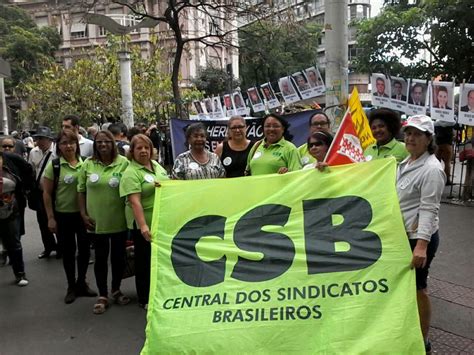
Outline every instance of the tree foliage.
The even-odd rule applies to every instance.
[[[85,57],[74,62],[73,66],[68,69],[56,64],[52,64],[41,74],[36,76],[29,82],[21,86],[16,95],[23,97],[28,97],[28,109],[22,112],[23,118],[33,122],[58,127],[62,115],[74,113],[78,114],[86,125],[96,122],[101,123],[111,119],[118,119],[121,113],[120,71],[118,56],[120,45],[118,38],[111,36],[108,39],[108,46],[97,47],[92,55],[84,53]],[[172,96],[170,76],[162,70],[161,50],[156,47],[149,59],[142,59],[139,46],[130,46],[132,62],[132,81],[134,113],[137,120],[150,120],[156,118],[160,107],[167,105]]]
[[[357,64],[358,71],[367,72],[381,72],[393,75],[426,79],[439,76],[446,80],[456,79],[458,82],[464,80],[473,81],[474,57],[474,23],[473,19],[474,3],[470,0],[426,0],[413,3],[405,1],[391,1],[386,4],[382,11],[377,17],[363,21],[358,24],[358,46],[363,49],[363,53],[358,57]]]
[[[239,34],[240,54],[240,72],[243,87],[249,87],[267,81],[274,81],[281,77],[316,64],[316,52],[321,32],[320,26],[309,22],[305,23],[289,21],[285,23],[270,19],[262,21],[258,21],[242,29]]]
[[[173,95],[176,106],[176,114],[180,117],[184,117],[182,94],[179,85],[179,74],[182,56],[187,47],[200,44],[205,47],[218,47],[223,46],[236,47],[235,34],[237,30],[237,16],[256,16],[267,9],[267,6],[256,6],[247,1],[198,0],[194,1],[184,0],[167,0],[159,1],[158,13],[150,12],[144,0],[127,1],[123,0],[111,0],[111,2],[125,6],[135,15],[142,18],[153,19],[159,23],[164,23],[169,27],[169,34],[174,38],[173,59],[171,76]],[[204,32],[196,31],[189,24],[201,20],[211,22],[213,31]],[[97,4],[98,0],[82,0],[88,9],[92,9]]]
[[[12,77],[5,80],[6,91],[10,93],[12,89],[35,74],[40,72],[51,63],[54,61],[54,53],[60,45],[60,37],[55,28],[46,27],[38,28],[34,22],[26,12],[17,7],[0,3],[0,55],[10,63],[12,71]]]
[[[198,90],[203,91],[205,95],[210,96],[215,96],[223,94],[232,91],[234,87],[239,86],[240,82],[225,70],[214,66],[209,66],[204,68],[200,68],[198,75],[194,80],[193,78],[193,83]]]

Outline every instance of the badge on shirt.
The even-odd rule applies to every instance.
[[[72,184],[74,181],[75,180],[73,175],[65,175],[63,181],[64,179],[64,183],[68,184]]]
[[[305,165],[309,163],[309,157],[305,156],[303,157],[302,157],[301,161],[302,165]]]
[[[223,164],[226,166],[228,166],[232,163],[232,159],[231,157],[227,157],[223,160]]]
[[[96,183],[99,179],[99,175],[94,173],[95,174],[91,174],[89,178],[89,179],[92,183]]]
[[[373,159],[372,155],[368,155],[365,157],[366,161],[371,161]]]
[[[115,177],[111,177],[108,183],[108,184],[111,188],[115,188],[119,186],[119,179]]]
[[[153,176],[149,174],[146,174],[144,177],[145,181],[147,181],[149,183],[154,183],[155,180]]]
[[[404,189],[408,187],[408,186],[411,182],[409,178],[406,177],[402,179],[399,184],[400,189]]]
[[[262,156],[262,152],[258,151],[254,154],[253,159],[257,159],[261,157]]]
[[[195,170],[199,168],[199,166],[196,162],[193,162],[189,163],[189,168],[193,170]]]

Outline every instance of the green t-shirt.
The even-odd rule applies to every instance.
[[[370,146],[364,151],[364,155],[367,160],[378,159],[394,156],[396,159],[398,164],[399,163],[406,158],[409,154],[406,148],[404,143],[400,142],[394,138],[386,144],[379,147],[375,144]]]
[[[132,160],[123,174],[120,186],[120,196],[125,197],[131,194],[137,193],[141,193],[141,202],[145,218],[147,224],[151,229],[152,216],[155,192],[155,181],[169,180],[169,178],[165,169],[159,165],[156,161],[152,161],[153,167],[153,172],[137,162]],[[134,229],[134,217],[132,208],[127,199],[126,202],[125,212],[128,229]]]
[[[55,211],[65,213],[70,213],[79,212],[77,190],[78,178],[83,162],[81,157],[75,167],[71,166],[63,157],[60,157],[60,172],[57,187],[55,193],[55,202],[54,200]],[[47,166],[44,173],[44,177],[54,182],[54,175],[52,161],[50,161]]]
[[[308,144],[306,143],[297,148],[301,159],[301,165],[304,166],[316,162],[316,160],[310,153],[308,149]]]
[[[252,148],[247,161],[252,175],[259,175],[277,173],[280,167],[286,167],[290,171],[295,171],[302,168],[298,151],[296,147],[291,143],[282,138],[278,142],[271,144],[266,148],[264,139],[255,150],[256,145]]]
[[[120,197],[119,187],[123,173],[130,162],[125,157],[118,155],[114,161],[109,165],[105,165],[99,161],[88,158],[83,164],[78,180],[77,192],[86,192],[86,201],[87,213],[95,222],[95,233],[99,234],[116,233],[128,230],[125,217],[125,198]]]

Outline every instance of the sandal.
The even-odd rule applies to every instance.
[[[119,290],[116,291],[112,293],[112,298],[113,298],[115,303],[121,305],[126,305],[130,303],[130,298],[122,294],[123,293]]]
[[[104,297],[99,297],[93,309],[93,313],[99,315],[99,314],[103,314],[106,310],[108,308],[109,304],[108,298]]]

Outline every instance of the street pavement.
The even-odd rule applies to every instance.
[[[27,234],[22,238],[27,276],[31,282],[27,287],[21,288],[14,285],[11,267],[0,267],[0,355],[33,354],[138,354],[143,346],[146,321],[145,311],[139,308],[135,296],[133,277],[123,281],[122,291],[132,297],[132,303],[126,306],[112,305],[105,314],[99,316],[92,313],[95,298],[78,298],[72,305],[66,305],[63,301],[66,291],[66,283],[61,261],[54,258],[39,260],[36,256],[43,250],[34,214],[28,210],[26,216],[26,226]],[[447,204],[442,204],[440,216],[441,222],[440,232],[441,242],[437,255],[433,262],[429,283],[433,306],[433,314],[431,336],[434,354],[474,354],[474,303],[473,226],[474,208]],[[90,285],[95,289],[95,281],[93,275],[93,265],[90,265],[88,275]]]

